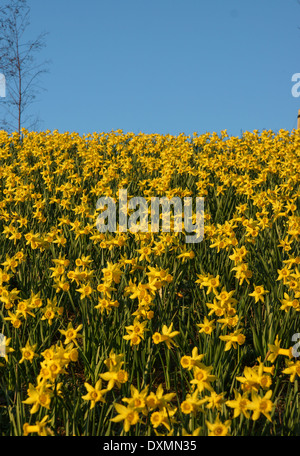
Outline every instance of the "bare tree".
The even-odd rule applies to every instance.
[[[30,9],[25,0],[8,0],[9,2],[5,6],[0,8],[0,72],[4,74],[6,82],[6,97],[4,101],[1,100],[0,108],[4,107],[6,114],[4,118],[0,120],[0,129],[16,131],[20,134],[23,127],[30,129],[35,128],[39,121],[38,117],[28,113],[28,109],[36,100],[37,95],[41,89],[39,85],[41,75],[47,71],[48,61],[37,63],[36,59],[36,55],[45,45],[45,41],[46,33],[41,33],[35,40],[29,41],[23,41],[25,32],[30,24],[29,18],[30,14]]]

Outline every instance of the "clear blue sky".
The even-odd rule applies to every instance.
[[[241,131],[295,129],[300,100],[292,96],[292,75],[300,72],[300,4],[297,0],[95,0],[28,0],[31,11],[31,23],[27,36],[35,37],[39,32],[48,31],[47,46],[40,54],[40,60],[51,59],[50,72],[43,77],[42,82],[47,91],[42,92],[34,108],[43,121],[39,129],[77,132],[81,134],[92,132],[109,132],[120,128],[125,132],[166,134],[218,132],[226,128],[230,135],[240,136]]]

